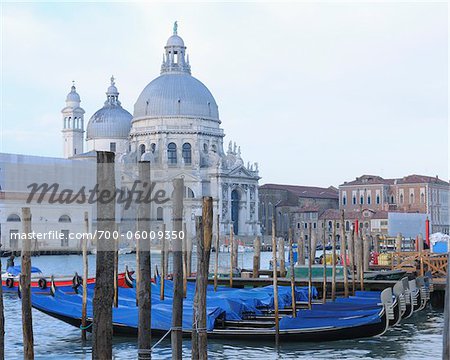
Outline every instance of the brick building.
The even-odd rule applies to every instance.
[[[339,200],[338,189],[331,186],[327,188],[306,186],[271,184],[266,184],[259,187],[259,216],[261,223],[261,230],[263,235],[272,235],[272,216],[275,215],[276,227],[276,235],[279,236],[287,237],[289,227],[293,228],[295,232],[299,232],[301,219],[310,221],[317,220],[319,213],[327,209],[338,209],[339,205]],[[309,219],[303,218],[309,215]]]
[[[430,220],[432,232],[440,232],[449,233],[450,220],[449,219],[449,183],[436,177],[432,177],[420,175],[409,175],[402,178],[394,179],[385,179],[379,176],[367,175],[363,175],[350,182],[345,182],[339,186],[339,190],[340,208],[345,210],[349,214],[352,212],[361,213],[366,210],[376,212],[382,211],[387,212],[418,213],[427,214]]]

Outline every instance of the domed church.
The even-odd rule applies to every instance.
[[[221,234],[228,234],[232,223],[235,235],[250,236],[259,235],[258,204],[258,163],[244,165],[239,146],[230,142],[225,152],[223,141],[224,136],[217,103],[208,88],[191,74],[191,68],[184,41],[178,34],[176,22],[172,34],[167,41],[159,76],[153,80],[143,89],[134,106],[133,116],[123,108],[119,100],[119,93],[113,77],[107,90],[104,106],[93,114],[86,127],[86,138],[87,152],[83,152],[84,134],[84,111],[80,106],[80,98],[74,85],[66,100],[66,107],[62,110],[64,127],[63,126],[64,156],[71,159],[82,159],[96,151],[112,151],[116,153],[116,162],[122,164],[134,164],[141,160],[151,161],[151,180],[156,182],[156,189],[164,189],[169,196],[173,190],[172,179],[183,177],[185,185],[184,216],[190,233],[194,235],[193,219],[201,213],[202,196],[212,196],[214,200],[215,222],[219,214]],[[165,223],[170,230],[172,218],[172,207],[169,203],[152,206],[152,218],[156,227]],[[124,173],[122,178],[125,183],[137,175]]]

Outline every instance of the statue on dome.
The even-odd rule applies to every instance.
[[[175,21],[173,27],[173,34],[176,35],[177,35],[177,31],[178,27],[177,21]]]

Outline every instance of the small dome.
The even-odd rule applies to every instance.
[[[102,138],[120,138],[127,139],[131,128],[131,122],[132,116],[129,112],[122,108],[121,104],[118,98],[119,93],[115,85],[114,77],[111,77],[111,83],[106,94],[107,95],[107,99],[103,107],[94,114],[89,121],[87,127],[87,140]]]
[[[185,73],[165,73],[149,83],[143,90],[135,104],[134,109],[134,117],[140,117],[187,116],[202,117],[219,120],[218,106],[212,94],[204,84],[189,74]]]
[[[80,100],[81,102],[79,94],[76,92],[76,88],[75,85],[72,85],[71,90],[70,94],[69,92],[66,98],[66,102],[78,102],[79,104]]]
[[[130,132],[132,115],[121,107],[119,106],[105,106],[94,114],[89,121],[87,127],[87,140],[102,138],[128,138],[129,132]]]
[[[169,38],[166,45],[168,47],[185,47],[183,39],[179,36],[175,34],[170,37]]]

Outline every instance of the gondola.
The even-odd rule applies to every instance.
[[[10,267],[1,275],[2,281],[2,290],[5,292],[13,292],[17,293],[18,289],[21,270],[21,266],[13,266],[15,267]],[[41,270],[36,267],[31,267],[31,287],[32,291],[38,291],[48,289],[53,278],[43,275]],[[64,287],[71,286],[75,288],[82,285],[82,279],[76,272],[74,276],[59,276],[53,279],[56,287]],[[126,271],[118,274],[118,287],[132,287],[132,277],[133,272],[126,270]],[[87,284],[91,285],[95,284],[95,277],[87,278]]]
[[[376,306],[367,307],[357,313],[358,304],[344,304],[334,303],[334,311],[327,310],[326,304],[316,310],[299,310],[296,318],[286,315],[280,317],[280,341],[328,341],[369,337],[383,334],[388,328],[389,321],[386,309],[389,294],[382,294],[383,302]],[[265,320],[253,320],[249,318],[232,321],[226,320],[226,312],[223,307],[208,303],[207,313],[207,333],[209,338],[222,339],[269,340],[275,337],[274,319],[268,316]],[[57,288],[53,297],[48,293],[32,293],[32,300],[33,307],[49,315],[72,325],[79,327],[81,323],[81,296],[71,291],[65,292]],[[120,293],[123,289],[119,289],[119,307],[113,309],[113,333],[117,335],[136,336],[138,317],[136,306],[128,306],[128,301],[121,301]],[[152,335],[159,336],[165,334],[171,327],[172,304],[170,299],[160,302],[155,301],[152,305]],[[183,316],[183,332],[184,336],[190,336],[192,325],[192,304],[188,301],[184,303]],[[88,305],[88,316],[92,316],[92,303],[90,298]],[[354,313],[343,311],[352,309]],[[92,320],[88,318],[88,326]],[[339,314],[338,307],[343,312]]]

